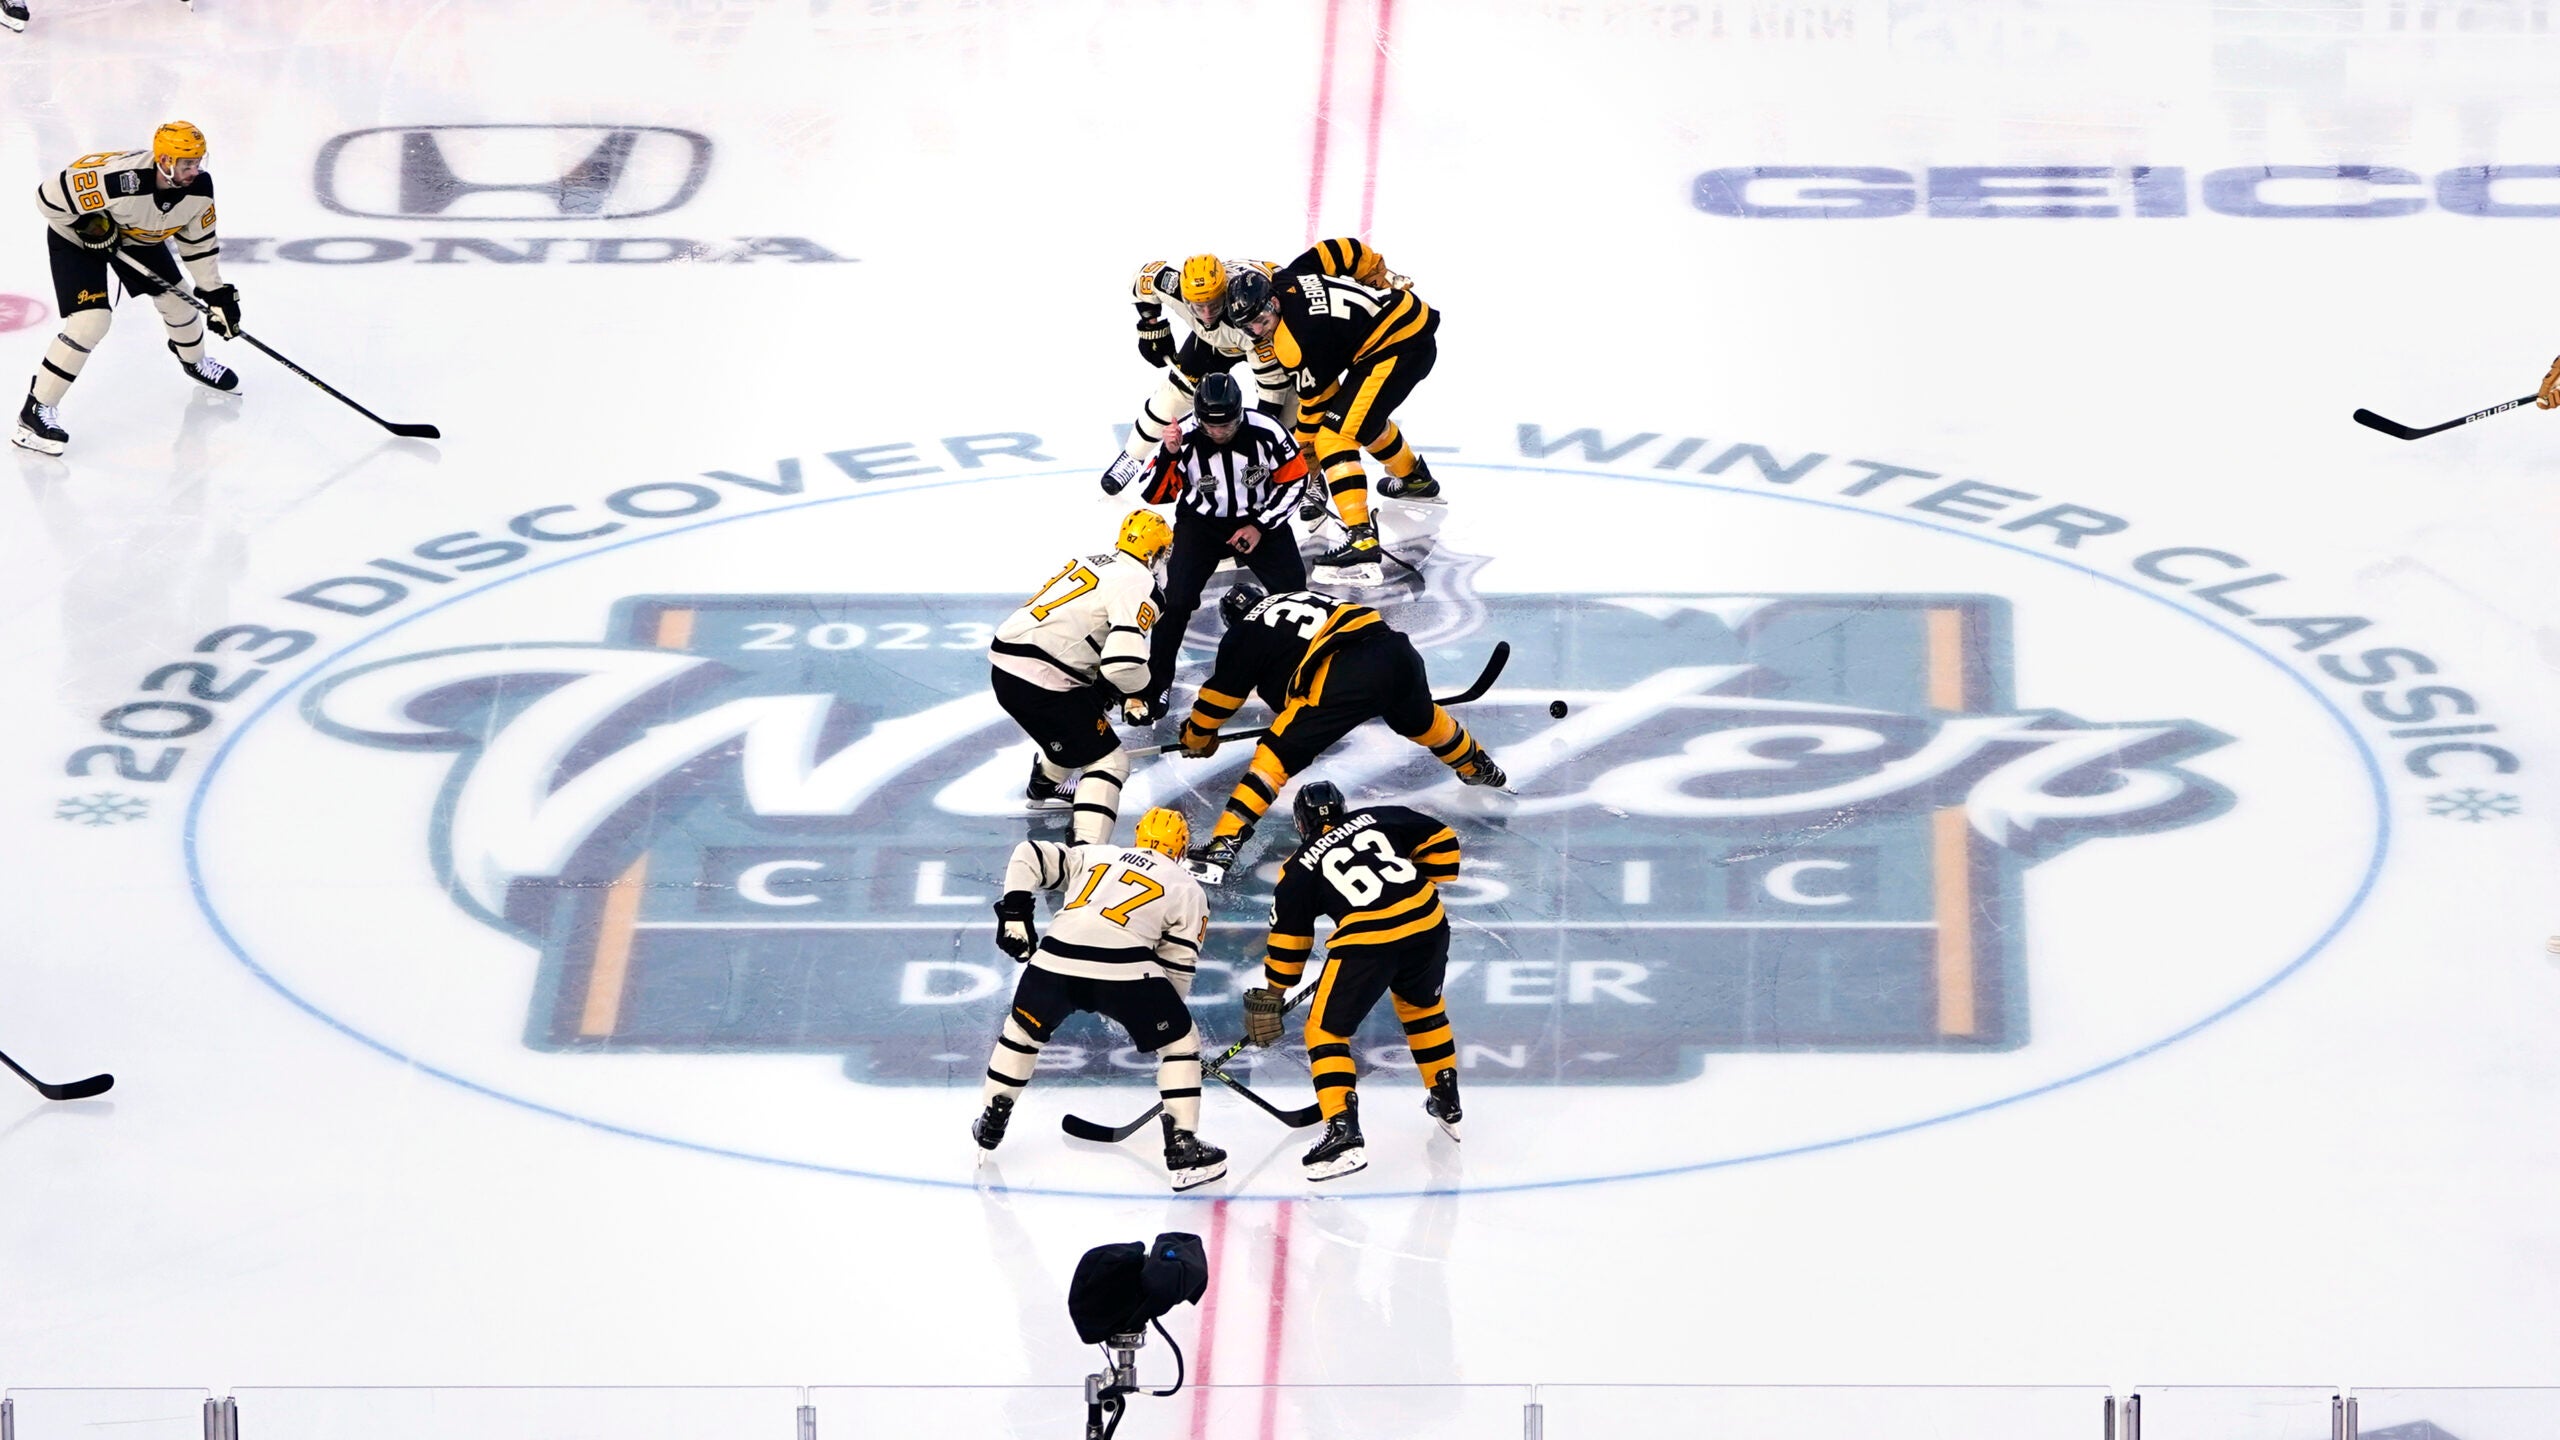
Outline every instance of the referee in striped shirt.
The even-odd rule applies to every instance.
[[[1163,712],[1183,637],[1210,575],[1228,558],[1251,570],[1270,594],[1305,589],[1307,575],[1289,519],[1305,488],[1309,465],[1288,429],[1244,404],[1241,387],[1230,373],[1218,372],[1200,380],[1191,424],[1168,428],[1145,497],[1154,504],[1178,497],[1160,617],[1152,629],[1150,688],[1128,701],[1130,721],[1147,724]]]

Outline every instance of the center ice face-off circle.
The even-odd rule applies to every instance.
[[[1568,471],[1578,486],[1639,485],[1655,524],[1585,574],[1533,556],[1542,473],[1474,473],[1450,546],[1497,558],[1394,622],[1415,636],[1443,689],[1462,682],[1497,637],[1515,656],[1468,722],[1511,771],[1518,798],[1483,810],[1394,735],[1358,733],[1312,770],[1363,803],[1391,800],[1445,816],[1466,836],[1468,869],[1445,893],[1455,932],[1448,998],[1470,1101],[1463,1173],[1433,1143],[1391,1021],[1360,1036],[1371,1169],[1347,1193],[1542,1187],[1729,1165],[1910,1130],[2056,1090],[2193,1033],[2308,961],[2353,911],[2379,851],[2368,758],[2328,705],[2278,661],[2158,597],[2041,553],[1790,496]],[[882,556],[849,593],[842,559],[858,534],[949,512],[939,489],[818,500],[666,531],[532,570],[418,612],[348,647],[238,730],[198,791],[189,836],[201,901],[228,945],[281,992],[347,1034],[459,1084],[560,1118],[713,1154],[870,1178],[965,1185],[978,1078],[1014,968],[993,950],[989,912],[1029,753],[985,698],[984,629],[1054,565],[1083,507],[970,555]],[[1156,1197],[1118,1155],[1057,1140],[1061,1111],[1115,1121],[1146,1106],[1149,1075],[1100,1030],[1062,1034],[1003,1153],[999,1183],[1024,1191]],[[1236,1033],[1235,997],[1258,964],[1263,881],[1222,895],[1194,1004],[1213,1045]],[[1285,1163],[1305,1136],[1213,1099],[1202,1134],[1236,1152],[1234,1178],[1197,1196],[1303,1194]],[[1203,824],[1247,757],[1241,745],[1208,762],[1139,762],[1122,813],[1171,800]],[[1303,1061],[1275,1055],[1252,1078],[1285,1105],[1305,1099]],[[1678,538],[1748,528],[1752,544],[1706,556]],[[1265,869],[1287,852],[1276,829],[1246,859]]]

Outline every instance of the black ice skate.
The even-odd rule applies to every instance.
[[[973,1123],[971,1133],[983,1157],[991,1153],[1001,1144],[1008,1126],[1014,1103],[1014,1096],[1000,1095],[988,1101],[982,1113]]]
[[[1251,826],[1230,835],[1215,837],[1199,849],[1185,862],[1186,866],[1201,883],[1213,886],[1222,885],[1229,869],[1235,865],[1243,846],[1252,834]]]
[[[1177,1192],[1186,1191],[1224,1176],[1227,1169],[1227,1152],[1203,1141],[1193,1132],[1179,1128],[1170,1113],[1160,1117],[1164,1135],[1164,1158],[1171,1186]]]
[[[1440,1080],[1432,1085],[1427,1092],[1423,1108],[1439,1125],[1444,1134],[1454,1142],[1461,1140],[1460,1128],[1462,1117],[1456,1073],[1454,1069],[1444,1072]]]
[[[1065,781],[1049,779],[1044,772],[1040,761],[1035,757],[1025,790],[1025,802],[1030,808],[1045,810],[1068,808],[1072,802],[1072,789]]]
[[[1335,583],[1354,585],[1374,585],[1382,583],[1381,551],[1374,522],[1365,522],[1347,527],[1342,545],[1315,560],[1314,568],[1336,572],[1329,578]]]
[[[1296,517],[1301,524],[1312,526],[1324,520],[1328,513],[1327,502],[1325,496],[1311,489],[1302,499],[1296,511]]]
[[[1365,1144],[1358,1121],[1356,1093],[1345,1094],[1345,1109],[1328,1123],[1319,1141],[1302,1157],[1303,1171],[1310,1182],[1320,1182],[1357,1172],[1366,1168]]]
[[[30,22],[30,11],[24,0],[0,0],[0,28],[22,33]]]
[[[1117,495],[1132,482],[1144,474],[1146,467],[1144,463],[1125,453],[1114,458],[1100,478],[1100,486],[1106,495]]]
[[[38,404],[31,391],[23,404],[12,440],[19,447],[49,455],[61,455],[67,445],[68,433],[58,424],[56,407]]]
[[[236,373],[212,358],[209,354],[201,354],[196,361],[190,362],[180,355],[176,342],[167,342],[173,355],[179,355],[180,368],[192,379],[217,391],[226,392],[236,391],[239,383]]]
[[[1391,475],[1381,477],[1377,485],[1382,493],[1392,498],[1408,500],[1430,500],[1441,498],[1441,489],[1424,459],[1417,454],[1412,472],[1407,476],[1400,479]]]
[[[1454,768],[1456,775],[1464,785],[1502,788],[1507,786],[1507,775],[1479,744],[1470,755],[1460,761]]]

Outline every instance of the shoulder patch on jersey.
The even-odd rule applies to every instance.
[[[117,171],[106,177],[106,183],[113,192],[122,195],[132,195],[144,193],[150,188],[150,177],[145,171]]]

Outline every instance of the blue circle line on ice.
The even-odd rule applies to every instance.
[[[2366,867],[2344,908],[2301,953],[2247,992],[2169,1035],[2112,1059],[2003,1097],[1876,1129],[1748,1154],[1604,1175],[1454,1187],[1466,1193],[1506,1193],[1665,1178],[1824,1151],[1918,1131],[2050,1094],[2148,1057],[2230,1016],[2299,972],[2338,936],[2369,897],[2390,848],[2388,796],[2378,758],[2346,715],[2303,673],[2205,615],[2181,606],[2167,594],[2026,545],[1951,529],[1914,517],[1843,504],[1823,497],[1778,493],[1678,476],[1635,475],[1570,467],[1444,462],[1463,469],[1607,479],[1698,490],[1809,506],[1857,517],[1900,523],[2048,561],[2164,606],[2264,660],[2302,689],[2335,721],[2362,761],[2374,806],[2373,845]],[[224,923],[205,884],[198,842],[200,819],[224,764],[240,741],[281,702],[350,655],[422,618],[525,578],[600,555],[709,528],[822,506],[982,483],[1090,473],[1081,468],[976,476],[814,499],[695,521],[563,556],[432,603],[350,641],[265,698],[220,745],[190,799],[183,830],[183,856],[193,896],[221,943],[258,978],[298,1008],[368,1048],[424,1073],[486,1097],[594,1129],[713,1156],[853,1178],[966,1190],[974,1181],[892,1174],[743,1151],[657,1134],[556,1108],[436,1067],[336,1018],[295,992],[257,962]],[[1161,1200],[1166,1193],[1003,1185],[1011,1193],[1108,1200]],[[1306,1191],[1209,1193],[1205,1189],[1173,1197],[1194,1201],[1300,1199]],[[1447,1186],[1415,1190],[1348,1192],[1342,1199],[1392,1199],[1446,1193]]]

